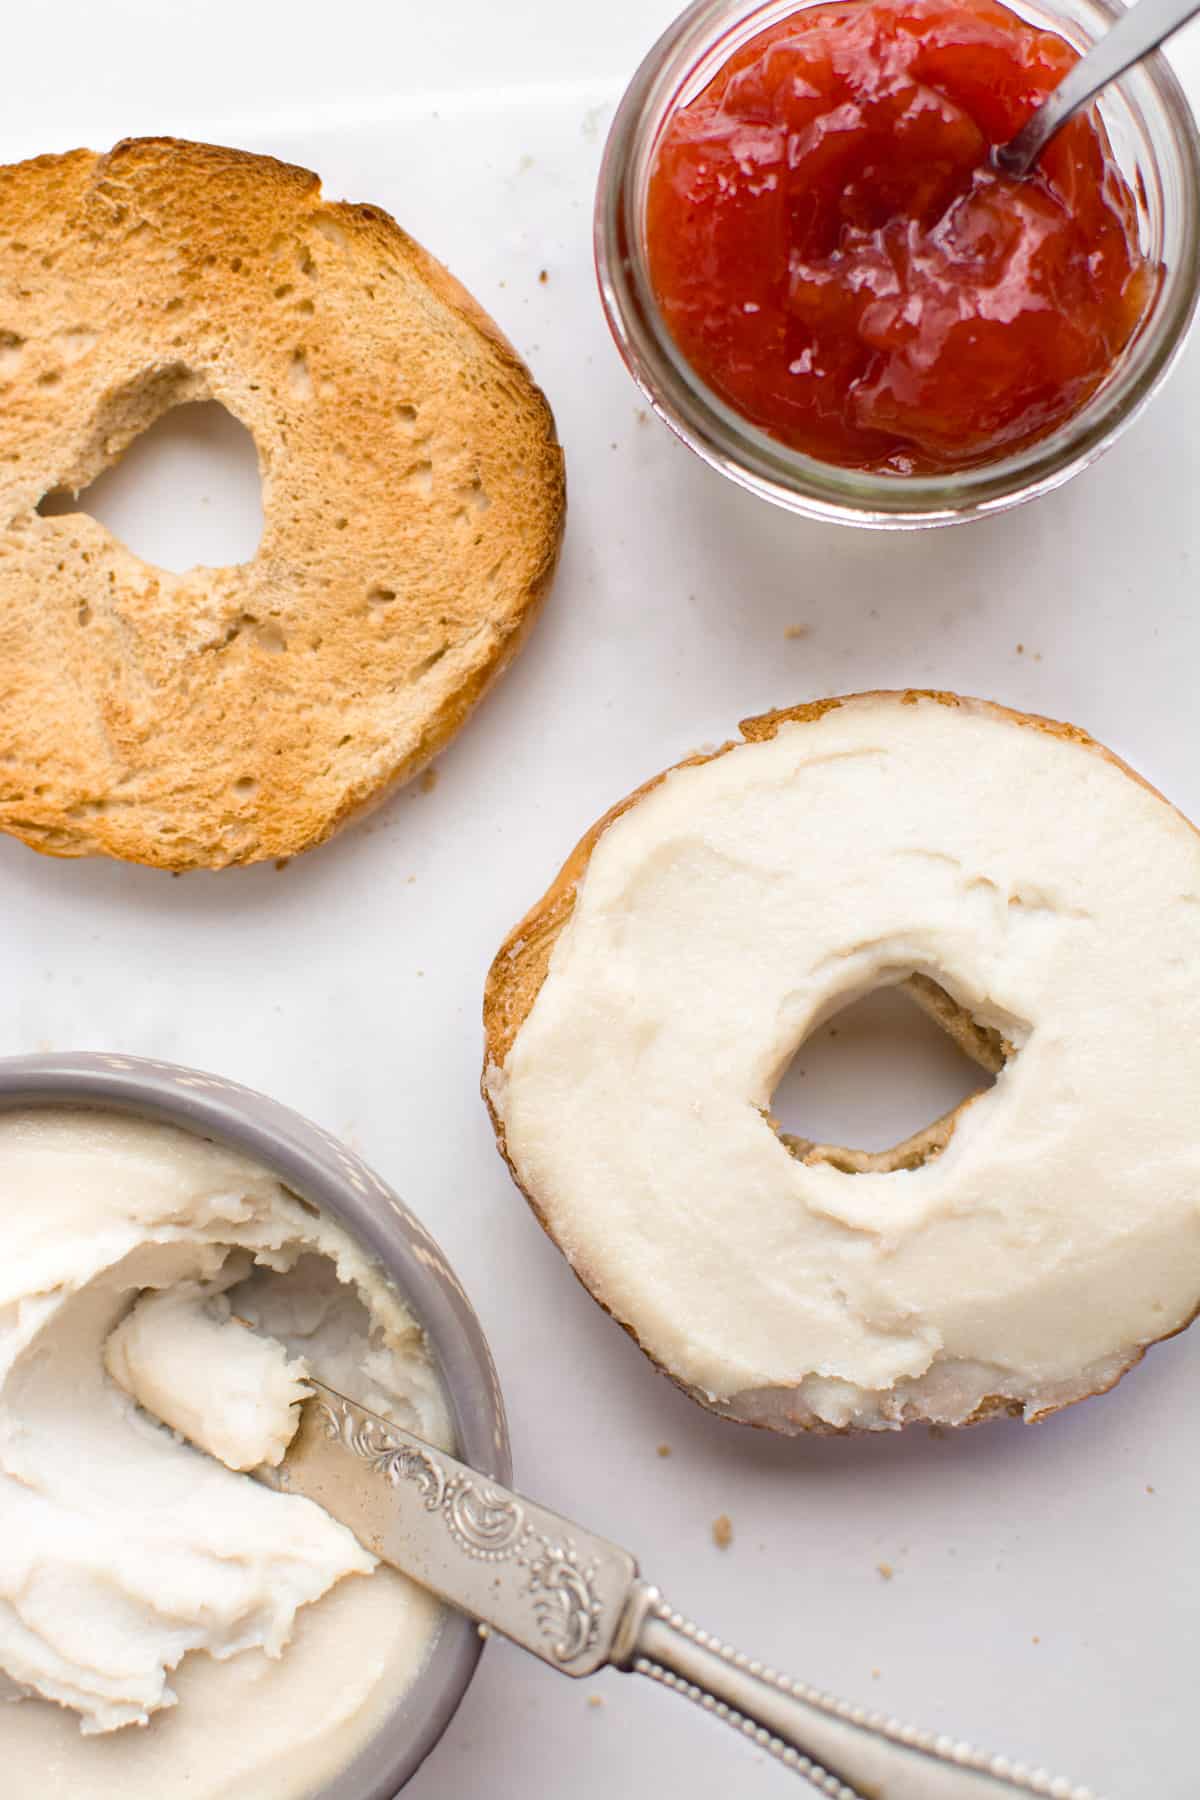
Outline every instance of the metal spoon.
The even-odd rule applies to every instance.
[[[991,158],[994,168],[1017,179],[1029,173],[1050,138],[1075,113],[1107,85],[1157,47],[1200,12],[1200,0],[1139,0],[1079,61],[1008,143],[994,147]]]

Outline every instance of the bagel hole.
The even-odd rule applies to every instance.
[[[901,985],[877,988],[844,1007],[801,1044],[777,1085],[770,1107],[771,1122],[792,1154],[803,1160],[828,1162],[848,1173],[917,1167],[941,1153],[951,1133],[926,1131],[994,1085],[996,1075],[966,1054],[957,1041]],[[959,1007],[932,982],[925,982],[926,992],[961,1016]],[[880,1157],[881,1165],[863,1158]]]
[[[77,497],[58,489],[44,496],[37,510],[45,518],[84,513],[95,519],[143,561],[178,574],[199,567],[224,567],[250,561],[256,555],[263,532],[262,488],[255,441],[245,426],[217,401],[190,401],[174,406],[132,442],[118,463],[105,471]]]

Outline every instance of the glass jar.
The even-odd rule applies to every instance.
[[[622,357],[655,410],[700,457],[740,485],[790,510],[820,519],[882,528],[920,528],[991,515],[1051,490],[1097,459],[1135,417],[1164,378],[1184,342],[1196,303],[1200,247],[1200,138],[1179,82],[1161,54],[1154,54],[1104,91],[1098,107],[1114,156],[1136,201],[1141,251],[1161,272],[1155,295],[1129,342],[1104,380],[1082,408],[1045,437],[981,466],[939,475],[906,475],[845,469],[791,449],[744,419],[701,380],[678,349],[659,311],[649,278],[645,225],[648,184],[663,131],[673,113],[702,90],[739,47],[760,31],[800,10],[803,0],[697,0],[659,40],[639,67],[617,111],[602,162],[595,217],[596,266],[605,312]],[[1116,0],[1006,0],[1019,16],[1064,38],[1082,53],[1125,11]]]

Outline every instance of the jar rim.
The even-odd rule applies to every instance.
[[[744,418],[697,374],[674,341],[653,292],[646,261],[643,230],[644,183],[659,135],[696,68],[731,31],[750,31],[821,0],[694,0],[654,44],[635,73],[614,115],[600,170],[594,224],[595,263],[603,307],[618,350],[652,407],[692,450],[739,485],[809,517],[884,528],[916,528],[990,516],[1063,484],[1111,446],[1156,392],[1182,349],[1194,314],[1200,282],[1200,134],[1181,85],[1161,51],[1152,54],[1113,85],[1138,130],[1147,161],[1157,176],[1165,214],[1178,241],[1132,338],[1094,394],[1055,430],[993,461],[940,475],[902,475],[844,468],[793,449]],[[1074,0],[1070,13],[1060,0],[1005,0],[1016,12],[1050,29],[1071,25],[1090,40],[1125,12],[1119,0]]]

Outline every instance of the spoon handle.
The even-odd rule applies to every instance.
[[[1042,150],[1067,119],[1117,77],[1156,48],[1200,12],[1200,0],[1138,0],[1075,65],[1010,142],[994,150],[994,162],[1004,173],[1019,177],[1029,172]]]
[[[725,1721],[795,1771],[830,1800],[1000,1800],[1005,1795],[1045,1796],[1047,1800],[1096,1800],[1087,1790],[1000,1757],[989,1757],[951,1739],[921,1732],[881,1715],[841,1702],[766,1668],[713,1639],[664,1603],[657,1589],[638,1582],[628,1604],[623,1641],[614,1646],[613,1660],[628,1671],[647,1676]]]

